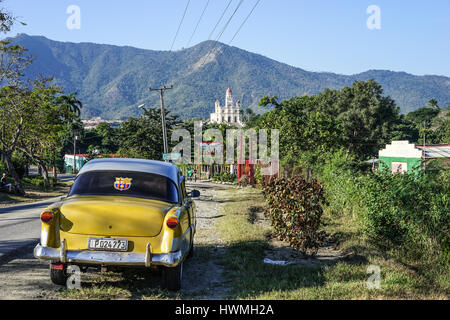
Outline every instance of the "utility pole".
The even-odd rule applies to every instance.
[[[78,135],[77,137],[76,132],[74,132],[74,162],[73,173],[76,173],[76,142],[78,138]]]
[[[426,153],[425,149],[426,139],[426,121],[424,121],[423,139],[423,156],[424,160],[423,161],[424,171],[426,171]]]
[[[164,91],[167,90],[173,89],[173,84],[169,87],[163,86],[162,88],[154,89],[150,87],[149,88],[150,91],[159,91],[160,94],[161,112],[162,129],[163,139],[164,153],[166,154],[169,152],[167,134],[166,121],[165,117],[164,96]]]

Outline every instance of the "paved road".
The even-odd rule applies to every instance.
[[[45,201],[24,205],[0,209],[0,264],[5,262],[15,257],[15,253],[19,253],[21,248],[28,248],[39,241],[40,233],[40,214],[44,208],[54,202],[58,201],[61,197],[57,197]]]
[[[29,204],[0,208],[0,264],[4,263],[16,257],[25,251],[28,251],[32,248],[39,242],[40,234],[40,212],[54,202],[59,201],[60,197],[56,197],[44,201],[36,202]],[[73,180],[74,175],[68,174],[63,174],[58,176],[58,180],[68,181]]]

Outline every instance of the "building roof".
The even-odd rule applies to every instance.
[[[175,165],[167,162],[151,160],[122,158],[106,158],[104,159],[97,159],[89,161],[83,166],[78,175],[91,171],[127,171],[151,173],[157,174],[170,178],[177,186],[178,184],[179,168]]]
[[[379,150],[379,157],[395,157],[414,158],[419,159],[422,157],[422,153],[420,149],[415,148],[415,145],[406,140],[402,140],[398,141],[392,141],[391,144],[387,144],[384,149]]]
[[[400,141],[393,141],[389,144],[383,149],[379,151],[379,157],[394,157],[431,159],[438,158],[450,158],[450,144],[432,145],[417,145],[410,143],[406,140]]]
[[[422,151],[423,151],[425,159],[442,158],[450,158],[450,144],[443,144],[441,145],[415,145],[416,148]]]
[[[75,157],[80,158],[84,158],[88,156],[88,154],[76,154],[75,153]],[[65,158],[73,158],[74,156],[73,154],[66,154],[62,157]]]

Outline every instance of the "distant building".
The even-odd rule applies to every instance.
[[[80,170],[87,161],[87,154],[78,154],[74,155],[70,154],[66,154],[64,157],[64,171],[67,173],[72,173],[75,167],[78,172]]]
[[[237,100],[235,104],[233,102],[232,90],[229,87],[226,92],[225,105],[221,107],[219,99],[215,103],[215,112],[210,114],[210,123],[225,123],[229,125],[233,125],[238,127],[242,127],[243,125],[241,118],[240,109],[240,100]]]
[[[120,125],[123,121],[121,120],[107,120],[103,119],[100,117],[96,117],[86,120],[82,120],[83,126],[85,130],[93,129],[97,127],[100,123],[108,123],[113,127],[119,127]]]
[[[379,151],[379,157],[378,161],[380,170],[388,170],[392,173],[399,173],[417,171],[422,169],[422,164],[429,160],[441,158],[446,162],[450,162],[450,144],[434,145],[417,145],[413,144],[408,141],[392,141],[392,143],[385,146],[385,148]]]

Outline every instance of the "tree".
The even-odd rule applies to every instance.
[[[421,128],[429,128],[432,124],[433,120],[437,117],[440,112],[440,110],[426,107],[415,110],[416,111],[410,112],[406,115],[406,119],[413,123],[418,129]]]
[[[315,96],[308,96],[296,97],[279,102],[276,97],[265,97],[258,103],[262,106],[274,105],[274,109],[260,116],[256,122],[256,128],[271,128],[280,130],[280,152],[283,156],[283,162],[297,164],[301,163],[309,165],[324,159],[324,155],[344,148],[349,156],[358,160],[363,161],[376,154],[380,147],[391,140],[391,130],[400,123],[399,110],[391,98],[382,96],[382,87],[372,79],[366,82],[354,82],[352,87],[346,87],[340,90],[333,90],[327,89]]]
[[[0,140],[0,152],[2,159],[6,164],[8,170],[14,180],[16,193],[21,195],[25,194],[20,178],[15,169],[12,159],[13,154],[17,146],[18,140],[22,132],[24,120],[22,114],[26,105],[22,100],[26,95],[21,86],[22,71],[31,63],[32,59],[24,54],[26,50],[23,46],[16,45],[12,45],[9,40],[0,40],[0,84],[4,85],[0,90],[0,126],[2,130]],[[16,19],[11,13],[7,12],[4,8],[0,8],[0,32],[6,33],[10,30]]]
[[[20,136],[22,134],[27,123],[27,108],[29,107],[28,98],[28,94],[24,89],[13,86],[5,86],[0,88],[0,119],[2,126],[2,133],[0,137],[1,147],[0,152],[10,174],[14,180],[16,193],[23,196],[25,193],[19,176],[12,162],[12,156],[18,145]]]
[[[160,109],[155,108],[145,109],[143,115],[137,118],[130,118],[121,124],[120,131],[120,148],[118,152],[123,156],[136,158],[140,158],[160,160],[162,157],[163,151],[161,117]],[[169,116],[169,111],[166,111],[166,124],[169,138],[172,129],[178,124],[180,123],[177,116]]]
[[[111,127],[110,123],[104,122],[99,124],[96,128],[96,133],[100,139],[100,151],[105,154],[112,153],[116,153],[118,149],[118,140],[119,142],[118,133],[118,129]]]
[[[427,104],[427,106],[431,107],[430,108],[439,110],[440,109],[438,105],[438,103],[436,99],[430,99]]]
[[[365,160],[372,156],[375,156],[380,148],[391,140],[390,134],[393,127],[399,120],[399,108],[395,106],[395,101],[388,97],[382,96],[383,91],[381,85],[372,80],[366,82],[362,81],[355,81],[352,86],[343,88],[338,94],[338,100],[332,105],[334,114],[340,123],[342,131],[342,143],[346,148],[348,153],[355,155],[360,160]]]
[[[59,133],[64,130],[64,124],[71,119],[77,117],[70,107],[64,104],[59,104],[56,95],[62,92],[60,88],[51,84],[52,78],[42,79],[38,78],[29,89],[29,102],[30,106],[27,108],[26,119],[27,124],[19,140],[18,148],[23,152],[37,164],[44,179],[44,186],[49,188],[50,184],[46,163],[49,158],[53,163],[55,169],[55,159],[58,147],[61,143],[62,138]]]
[[[68,95],[62,95],[57,98],[57,102],[61,107],[70,109],[70,111],[76,115],[78,117],[80,117],[82,106],[83,108],[82,102],[76,98],[76,94],[77,93],[73,92]]]

